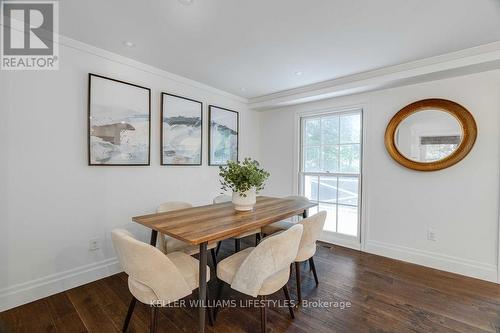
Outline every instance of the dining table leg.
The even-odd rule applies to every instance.
[[[205,304],[206,300],[207,290],[206,270],[207,264],[207,242],[200,243],[199,254],[199,300],[198,304],[200,305],[199,310],[199,333],[205,333],[205,320],[206,310],[205,305],[209,304]]]
[[[156,247],[158,231],[154,230],[152,230],[151,234],[150,245],[154,246],[155,247]]]

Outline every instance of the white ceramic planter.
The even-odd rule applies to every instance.
[[[256,193],[254,189],[252,189],[245,192],[246,196],[246,197],[243,196],[236,192],[233,192],[232,197],[232,201],[234,205],[235,210],[242,211],[248,211],[252,210],[256,202]]]

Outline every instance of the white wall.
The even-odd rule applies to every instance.
[[[0,72],[0,157],[0,311],[13,306],[113,273],[118,269],[109,238],[110,230],[117,227],[128,227],[146,240],[148,235],[145,229],[131,222],[132,216],[153,212],[160,202],[171,200],[183,200],[197,205],[208,204],[219,191],[217,167],[207,167],[207,110],[210,103],[240,112],[240,158],[248,156],[259,158],[259,146],[255,138],[259,136],[259,114],[248,110],[244,101],[226,93],[75,41],[63,39],[67,45],[60,48],[60,70],[52,72]],[[87,167],[87,75],[89,71],[152,88],[152,128],[151,167]],[[203,166],[189,167],[160,166],[159,103],[161,90],[199,100],[204,103],[204,129]],[[101,239],[102,248],[94,252],[89,251],[89,240],[93,238]]]
[[[146,240],[148,235],[146,230],[130,221],[130,217],[153,211],[160,201],[183,200],[205,205],[218,192],[217,167],[207,167],[207,130],[205,125],[203,167],[168,167],[159,165],[159,101],[161,90],[204,101],[205,120],[209,103],[240,111],[240,158],[247,156],[256,157],[272,174],[265,193],[283,196],[293,193],[295,122],[297,112],[362,105],[364,110],[363,248],[367,251],[497,282],[498,199],[500,140],[500,70],[329,100],[258,113],[248,110],[244,101],[221,91],[74,41],[63,39],[69,46],[61,46],[61,70],[54,72],[0,72],[0,311],[119,271],[109,240],[109,231],[117,226],[129,228]],[[152,88],[152,126],[151,167],[87,167],[87,75],[88,71],[132,82]],[[449,98],[467,107],[476,118],[479,134],[475,148],[462,162],[448,169],[431,173],[422,173],[404,169],[388,156],[382,141],[387,122],[402,107],[414,101],[431,97]],[[88,241],[98,237],[102,242],[101,250],[94,252],[88,251]],[[426,241],[426,231],[431,227],[437,232],[437,242]]]
[[[364,112],[363,186],[362,248],[366,251],[492,281],[497,281],[497,248],[498,242],[500,123],[500,70],[408,86],[271,110],[263,112],[261,119],[261,157],[263,165],[270,170],[271,177],[265,193],[273,195],[288,195],[294,192],[293,182],[297,177],[294,173],[294,146],[296,113],[330,108],[334,109],[362,105]],[[384,146],[384,134],[387,123],[394,114],[407,104],[424,98],[443,98],[455,101],[465,106],[475,117],[479,130],[476,144],[470,154],[457,165],[441,171],[426,173],[414,171],[404,168],[391,159]],[[427,228],[433,228],[437,235],[437,242],[427,241]]]

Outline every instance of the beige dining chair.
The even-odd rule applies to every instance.
[[[113,245],[122,268],[128,275],[128,286],[133,297],[129,306],[122,330],[126,333],[137,300],[150,306],[151,315],[150,324],[150,332],[156,332],[158,317],[158,307],[163,306],[190,295],[198,286],[199,261],[183,252],[174,252],[164,255],[159,249],[135,239],[130,232],[120,229],[114,229],[111,234]],[[214,324],[210,308],[208,312],[210,325]],[[207,267],[207,282],[210,278],[210,271]]]
[[[239,252],[241,248],[241,239],[244,238],[248,236],[255,235],[255,242],[256,246],[259,243],[261,234],[261,229],[259,228],[257,229],[251,230],[244,233],[238,235],[234,237],[235,245],[235,252]],[[219,195],[213,199],[213,204],[228,202],[232,201],[232,200],[231,196],[225,195]],[[222,241],[217,244],[216,255],[218,255]]]
[[[290,227],[290,222],[288,221],[279,221],[274,223],[267,225],[263,227],[262,228],[261,232],[263,236],[270,235],[277,232],[284,230],[285,230]],[[308,198],[304,196],[288,196],[283,198],[284,199],[292,199],[298,201],[310,202]],[[306,212],[306,215],[302,214],[299,215],[299,217],[304,218],[307,214]]]
[[[300,266],[302,262],[309,261],[310,268],[313,273],[316,284],[317,286],[319,283],[314,261],[314,255],[317,248],[316,243],[323,229],[326,220],[327,212],[325,211],[320,211],[319,213],[304,219],[296,223],[281,221],[280,220],[282,229],[273,234],[275,234],[299,224],[303,225],[304,229],[298,252],[294,261],[295,263],[295,268],[297,288],[297,293],[299,304],[302,302],[301,286],[301,277]]]
[[[190,255],[194,255],[199,253],[199,246],[193,245],[187,243],[170,236],[160,233],[158,233],[159,238],[158,245],[161,251],[166,254],[179,251]],[[178,201],[171,201],[160,204],[157,209],[157,213],[161,213],[190,208],[193,207],[190,203]],[[210,251],[214,267],[215,269],[217,265],[217,260],[215,250],[217,243],[209,243],[207,247]]]
[[[290,271],[291,265],[296,257],[301,239],[303,230],[303,226],[298,224],[274,236],[267,237],[255,247],[247,248],[230,256],[221,261],[218,265],[217,276],[219,280],[219,286],[215,304],[219,304],[224,285],[227,284],[234,290],[253,297],[258,297],[261,301],[261,332],[266,332],[266,297],[282,289],[288,302],[288,306],[291,317],[294,318],[293,306],[292,306],[287,285],[290,275]],[[214,317],[217,313],[216,307]]]

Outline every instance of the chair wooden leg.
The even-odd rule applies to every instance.
[[[313,272],[314,278],[317,286],[319,284],[319,280],[318,279],[316,270],[314,260],[312,256],[309,260],[309,262],[311,269]]]
[[[284,293],[285,297],[285,298],[288,302],[288,307],[290,314],[291,318],[294,319],[295,319],[295,317],[293,307],[291,301],[289,292],[288,287],[286,284],[285,285],[283,288]]]
[[[150,333],[155,333],[157,328],[157,318],[158,308],[155,306],[150,306],[151,311],[150,328]]]
[[[260,298],[263,303],[260,308],[261,314],[261,333],[266,333],[266,326],[267,318],[266,307],[265,300],[266,302],[266,297],[265,295],[261,295]]]
[[[216,256],[218,256],[221,246],[222,242],[223,241],[219,241],[217,245],[216,252]]]
[[[235,253],[239,252],[240,250],[241,243],[241,239],[235,239]]]
[[[261,235],[262,234],[259,233],[255,234],[255,246],[256,246],[260,243],[261,239]]]
[[[300,262],[295,262],[296,279],[297,287],[297,293],[299,305],[299,307],[302,301],[301,288],[301,279],[300,266]]]
[[[212,262],[214,267],[214,271],[216,274],[217,264],[217,258],[216,251],[213,247],[211,250],[211,252]]]
[[[136,302],[136,298],[134,297],[132,297],[127,313],[122,330],[122,332],[126,332],[132,315],[133,313]]]

